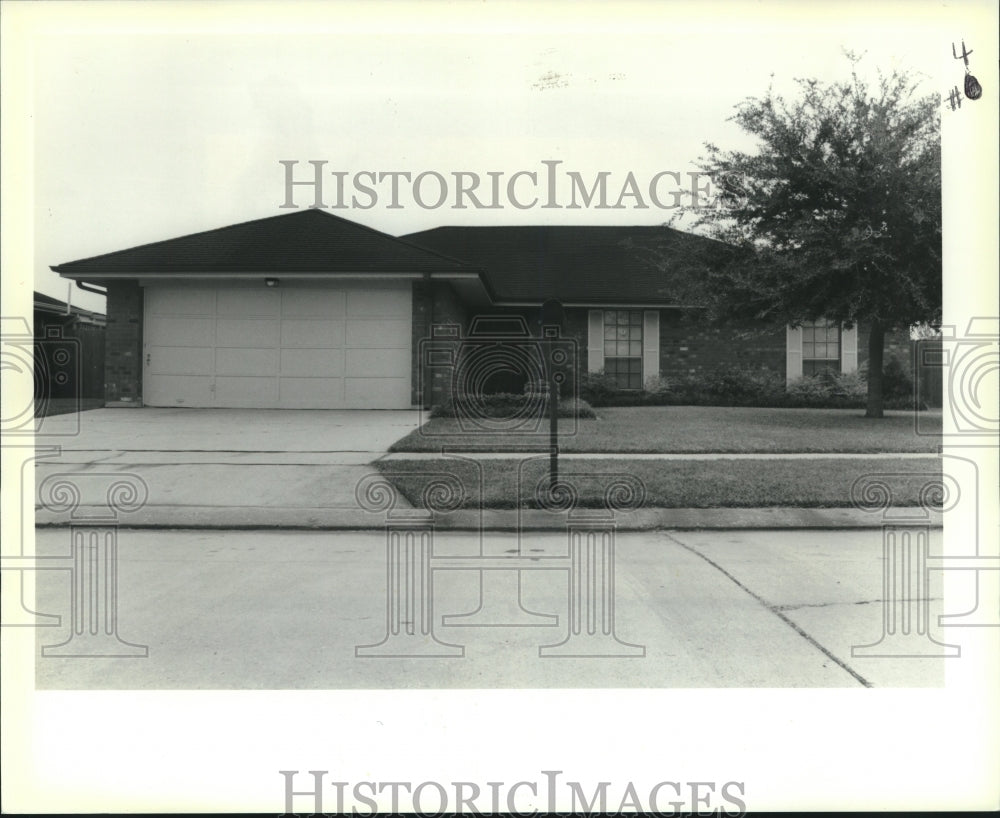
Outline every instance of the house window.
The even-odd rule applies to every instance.
[[[837,373],[841,372],[841,331],[838,323],[827,321],[806,322],[802,326],[802,372],[804,376],[816,375],[826,369]]]
[[[642,389],[643,324],[641,310],[609,310],[604,312],[604,370],[606,374],[612,376],[619,387],[625,389]]]

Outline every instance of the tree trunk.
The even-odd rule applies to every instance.
[[[883,357],[885,330],[883,326],[878,320],[874,320],[870,328],[868,358],[868,383],[866,417],[871,418],[883,418]]]

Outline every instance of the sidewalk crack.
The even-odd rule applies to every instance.
[[[761,605],[780,619],[814,647],[826,656],[866,688],[872,688],[873,684],[861,675],[830,651],[783,613],[789,607],[773,605],[751,590],[720,565],[694,548],[679,540],[667,532],[663,532],[668,539],[703,560],[725,576],[738,587],[754,599]],[[818,607],[834,603],[821,603]]]

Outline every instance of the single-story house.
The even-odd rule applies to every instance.
[[[107,293],[106,401],[110,405],[279,408],[405,408],[436,403],[447,395],[454,358],[428,360],[429,343],[438,353],[445,338],[458,345],[488,317],[504,316],[515,329],[540,335],[540,304],[553,297],[564,304],[564,334],[577,341],[579,371],[611,373],[623,388],[640,389],[653,376],[709,370],[725,364],[770,367],[792,379],[826,366],[850,372],[865,358],[865,329],[818,325],[777,331],[761,327],[715,328],[698,319],[698,310],[673,300],[652,257],[681,259],[692,243],[710,240],[664,227],[551,226],[498,227],[444,227],[397,238],[317,209],[306,209],[57,265],[51,269],[89,289],[100,288]],[[496,382],[478,384],[485,389],[507,389],[517,374],[499,372]],[[885,352],[909,354],[908,338],[890,337]]]

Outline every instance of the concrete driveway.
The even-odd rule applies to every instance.
[[[83,506],[101,505],[107,490],[106,480],[98,479],[100,473],[132,473],[144,482],[149,496],[141,513],[157,513],[157,517],[183,526],[209,522],[224,508],[230,524],[260,525],[270,513],[278,516],[283,524],[315,525],[323,514],[357,512],[354,490],[357,481],[372,470],[366,466],[419,424],[419,411],[333,410],[142,409],[104,409],[46,418],[35,441],[41,458],[36,464],[36,487],[60,474],[69,475],[80,492]],[[44,509],[36,495],[36,520],[40,523],[66,522],[69,513]],[[45,447],[60,447],[46,454]]]

